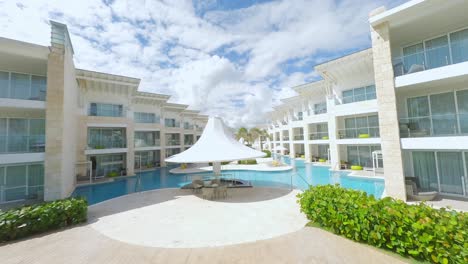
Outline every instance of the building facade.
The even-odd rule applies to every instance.
[[[50,47],[36,45],[8,39],[0,38],[0,204],[28,199],[53,200],[68,197],[73,191],[77,184],[93,182],[101,178],[127,175],[130,176],[141,170],[165,166],[165,158],[189,148],[200,136],[208,117],[193,110],[188,110],[188,105],[168,103],[170,96],[138,91],[140,79],[91,71],[75,68],[73,61],[73,48],[66,25],[51,21],[52,34]]]
[[[456,198],[468,198],[468,21],[463,11],[468,9],[468,1],[414,0],[389,10],[381,7],[370,14],[371,48],[316,66],[315,70],[321,75],[323,80],[293,88],[299,95],[286,99],[270,113],[269,132],[273,139],[269,146],[278,152],[312,162],[320,160],[328,163],[334,170],[343,169],[351,165],[360,165],[366,169],[379,168],[385,179],[385,191],[387,195],[406,200],[405,179],[414,179],[420,191],[436,191],[443,195]]]

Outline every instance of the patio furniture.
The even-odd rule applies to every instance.
[[[225,185],[217,187],[215,189],[215,197],[219,198],[223,197],[221,198],[227,198],[227,186]]]
[[[199,192],[203,187],[203,181],[198,179],[192,181],[192,188],[194,192]]]
[[[215,188],[202,188],[202,195],[203,199],[209,199],[209,200],[213,199],[214,195]]]
[[[340,165],[340,169],[345,170],[349,168],[349,163],[345,161],[341,161]]]
[[[412,200],[419,201],[429,201],[435,199],[438,194],[439,193],[435,191],[423,192],[419,192],[417,188],[417,186],[415,182],[411,180],[405,180],[406,193],[408,198]]]
[[[351,168],[351,170],[363,170],[363,167],[359,165],[352,165]]]

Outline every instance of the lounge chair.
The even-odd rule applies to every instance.
[[[226,198],[227,196],[227,186],[225,185],[221,186],[220,186],[216,188],[215,189],[215,196],[218,197]]]
[[[203,187],[203,181],[198,179],[196,179],[192,181],[192,188],[194,192],[196,192],[200,191]]]
[[[429,201],[435,199],[435,198],[438,194],[439,193],[435,191],[425,192],[418,192],[416,183],[414,181],[410,180],[405,180],[405,182],[407,197],[412,200],[419,201]]]
[[[213,199],[214,193],[215,188],[202,188],[202,195],[203,199],[209,199],[209,200]]]

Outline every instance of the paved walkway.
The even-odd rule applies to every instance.
[[[83,225],[7,244],[0,246],[0,259],[2,264],[17,263],[270,263],[401,263],[401,260],[369,246],[357,243],[316,228],[303,227],[306,221],[302,215],[298,214],[298,207],[294,198],[296,192],[282,189],[256,188],[249,188],[234,191],[227,200],[213,201],[203,200],[187,191],[175,189],[158,190],[125,196],[92,206],[89,210],[89,222]]]

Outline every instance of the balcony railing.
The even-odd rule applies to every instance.
[[[180,123],[178,122],[174,122],[176,123],[165,123],[165,127],[178,128],[180,127]]]
[[[309,134],[309,139],[312,140],[328,140],[329,138],[328,132],[314,132]]]
[[[135,143],[134,146],[138,148],[139,147],[149,147],[160,146],[160,139],[155,139],[154,142],[138,139],[136,139],[134,143]]]
[[[194,125],[184,125],[184,129],[189,130],[193,130],[194,129]]]
[[[99,140],[92,140],[88,143],[88,147],[94,149],[101,149],[120,148],[125,148],[126,146],[126,142],[125,137],[121,136],[115,136],[111,138],[106,138]]]
[[[193,143],[194,145],[193,140],[187,140],[189,141],[184,141],[184,145],[188,146],[189,145],[193,145]]]
[[[379,128],[380,127],[361,127],[359,128],[350,128],[340,129],[338,130],[338,134],[340,139],[359,138],[376,138],[380,137]]]
[[[289,141],[289,136],[283,136],[283,141]]]
[[[468,135],[468,113],[464,114],[452,114],[436,115],[419,117],[403,118],[400,119],[400,135],[402,138],[415,137],[448,136],[459,135]]]
[[[441,46],[433,48],[407,55],[399,57],[393,58],[393,64],[394,72],[395,76],[399,76],[441,67],[466,61],[468,61],[468,57],[465,52],[463,56],[463,54],[454,54],[453,49],[462,50],[468,51],[468,40],[457,41],[454,48],[454,44]]]
[[[0,136],[0,153],[36,153],[45,151],[45,135],[24,136],[20,135],[11,135],[7,136]]]
[[[304,135],[300,134],[302,135],[294,135],[294,140],[304,140]]]
[[[166,145],[169,146],[176,146],[180,145],[180,140],[178,139],[167,139],[166,141]]]

